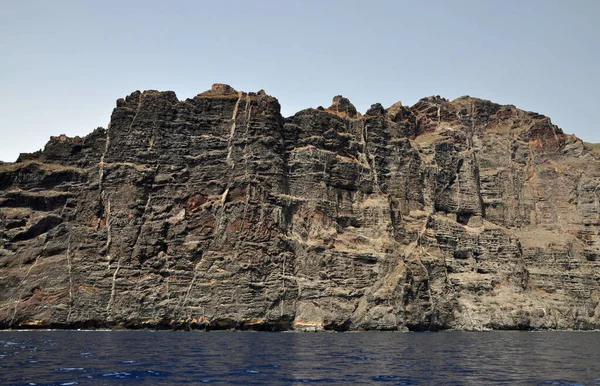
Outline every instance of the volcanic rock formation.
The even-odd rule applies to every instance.
[[[214,85],[211,90],[181,102],[173,92],[137,91],[117,102],[108,129],[99,128],[84,138],[52,137],[43,151],[21,155],[16,163],[0,164],[0,328],[79,327],[169,328],[287,330],[591,329],[600,327],[600,203],[600,155],[596,149],[561,131],[545,116],[465,96],[451,101],[436,96],[423,99],[410,108],[398,103],[387,109],[376,103],[362,116],[346,97],[336,96],[330,108],[306,109],[283,119],[278,101],[264,92],[244,93],[225,85]]]

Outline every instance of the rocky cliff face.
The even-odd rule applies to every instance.
[[[386,109],[376,103],[362,116],[346,98],[335,96],[332,107],[303,110],[284,120],[276,99],[263,93],[241,93],[225,85],[215,85],[211,90],[181,102],[173,92],[139,91],[117,101],[108,129],[99,128],[84,138],[53,137],[42,152],[23,154],[17,162],[0,164],[0,326],[6,328],[58,327],[195,328],[217,329],[230,328],[267,330],[376,329],[382,330],[576,329],[600,328],[600,192],[600,155],[574,136],[566,135],[545,116],[465,96],[452,101],[437,97],[424,98],[410,108],[398,103]]]

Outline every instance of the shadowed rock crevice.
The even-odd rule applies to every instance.
[[[0,165],[0,328],[126,328],[283,331],[409,330],[414,331],[509,329],[591,329],[600,327],[600,192],[600,152],[556,127],[548,117],[468,96],[451,101],[438,96],[423,98],[410,108],[398,102],[387,108],[375,102],[362,116],[348,98],[335,96],[329,108],[306,109],[283,119],[278,101],[263,91],[245,92],[217,83],[210,90],[182,101],[172,92],[138,91],[118,100],[107,129],[99,128],[84,137],[53,136],[43,150],[20,156],[18,162]]]

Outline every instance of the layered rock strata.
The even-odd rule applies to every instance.
[[[545,116],[465,96],[452,101],[437,97],[424,98],[410,108],[398,103],[386,109],[376,103],[362,116],[346,97],[336,96],[330,108],[306,109],[283,119],[278,101],[264,92],[244,93],[225,85],[214,85],[211,90],[182,101],[173,92],[137,91],[117,102],[108,129],[99,128],[84,138],[52,137],[43,151],[21,155],[17,162],[0,164],[0,328],[132,328],[293,330],[590,329],[600,328],[600,192],[600,156],[597,150],[558,128]]]

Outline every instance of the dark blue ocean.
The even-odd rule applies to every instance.
[[[346,385],[358,384],[407,385],[436,384],[455,385],[507,384],[571,385],[575,384],[600,385],[600,332],[566,332],[402,333],[291,333],[88,331],[16,331],[0,333],[0,385],[93,385],[144,384],[154,385],[195,384],[281,385],[307,383]]]

